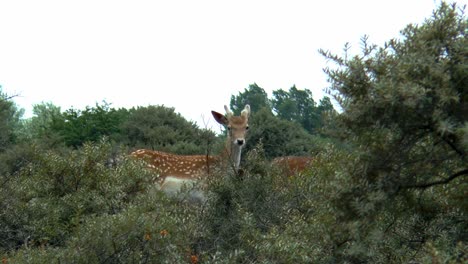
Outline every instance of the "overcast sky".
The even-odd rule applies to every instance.
[[[115,107],[162,105],[173,107],[186,118],[200,123],[203,116],[210,117],[210,110],[223,111],[223,105],[229,104],[231,95],[236,95],[255,82],[269,93],[279,88],[288,89],[295,84],[299,89],[310,89],[317,101],[324,95],[323,90],[327,86],[326,77],[322,70],[328,64],[317,52],[321,48],[340,54],[346,41],[358,52],[360,38],[367,33],[371,42],[381,45],[386,41],[399,35],[399,31],[410,23],[422,23],[438,5],[438,0],[382,0],[270,1],[177,0],[159,1],[82,0],[78,1],[56,0],[27,1],[17,0],[1,0],[0,5],[0,83],[4,92],[21,95],[14,100],[26,111],[26,117],[31,116],[32,104],[51,102],[65,110],[72,107],[80,109],[105,100]],[[467,4],[466,0],[457,3]]]

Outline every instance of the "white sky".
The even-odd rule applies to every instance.
[[[114,107],[126,107],[164,104],[171,107],[188,119],[201,123],[202,116],[210,117],[210,110],[223,111],[223,105],[229,104],[231,95],[236,95],[254,81],[269,93],[279,88],[288,89],[293,85],[311,90],[317,101],[324,95],[323,90],[327,85],[326,77],[322,70],[327,63],[317,52],[320,47],[341,54],[344,43],[349,42],[357,53],[360,38],[367,33],[371,42],[380,45],[394,37],[409,23],[422,23],[438,5],[439,0],[351,0],[303,1],[296,0],[274,1],[177,0],[163,1],[82,0],[78,1],[56,0],[1,0],[0,5],[0,84],[8,94],[21,94],[15,100],[20,107],[26,109],[26,117],[30,117],[33,103],[51,102],[65,110],[71,107],[81,109],[106,99]],[[466,0],[457,3],[466,5]]]

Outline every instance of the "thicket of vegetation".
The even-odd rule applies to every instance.
[[[35,105],[32,119],[21,120],[21,112],[6,94],[0,93],[0,255],[4,263],[468,263],[467,179],[468,123],[468,21],[460,7],[443,3],[423,25],[409,25],[402,32],[401,38],[388,41],[382,48],[372,45],[363,37],[361,54],[340,56],[320,51],[336,65],[326,70],[330,83],[329,93],[341,106],[341,113],[335,112],[329,99],[324,97],[317,105],[309,91],[292,87],[288,90],[276,90],[271,98],[255,83],[231,98],[231,110],[240,111],[246,103],[252,104],[252,115],[247,148],[241,164],[242,173],[220,172],[208,181],[209,198],[204,205],[166,197],[152,183],[155,173],[144,168],[143,163],[126,157],[130,150],[141,147],[185,154],[216,152],[222,148],[224,138],[185,120],[171,108],[161,106],[115,109],[105,102],[83,110],[71,109],[64,111],[50,103]],[[313,155],[316,159],[306,172],[290,176],[270,164],[269,159],[283,155]]]

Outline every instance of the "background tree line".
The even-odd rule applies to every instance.
[[[115,109],[105,102],[82,110],[71,109],[64,111],[50,103],[34,106],[34,118],[21,120],[21,112],[6,94],[0,94],[0,255],[6,263],[112,263],[117,262],[169,263],[468,263],[467,183],[468,119],[468,22],[462,7],[442,3],[422,25],[409,25],[402,30],[400,38],[390,40],[381,47],[371,44],[363,37],[361,54],[348,54],[347,46],[342,57],[324,50],[319,51],[335,65],[325,70],[330,80],[329,94],[341,105],[342,113],[334,111],[329,99],[324,98],[318,104],[312,99],[310,91],[292,87],[287,91],[275,90],[271,99],[256,83],[231,98],[231,109],[238,112],[247,103],[252,104],[252,117],[248,148],[242,164],[244,172],[241,178],[222,171],[208,182],[210,197],[205,205],[194,205],[168,198],[156,189],[151,180],[155,175],[137,161],[125,157],[129,149],[143,147],[185,154],[215,151],[223,146],[223,136],[197,127],[170,108],[159,106]],[[282,155],[314,155],[315,159],[308,171],[295,175],[283,175],[281,170],[271,165],[268,159]],[[114,154],[124,157],[116,164],[108,164]]]
[[[43,103],[33,106],[33,117],[26,119],[20,119],[23,111],[15,106],[11,100],[3,100],[2,104],[5,109],[1,112],[5,115],[1,137],[1,141],[4,148],[18,140],[22,142],[33,142],[53,148],[60,147],[67,147],[78,148],[86,142],[97,142],[103,137],[107,137],[116,144],[122,145],[130,149],[139,148],[167,151],[179,154],[203,154],[213,147],[217,152],[222,147],[223,135],[218,137],[213,132],[199,127],[176,112],[174,108],[162,106],[155,106],[139,107],[128,109],[122,108],[116,109],[106,102],[99,103],[94,106],[79,110],[73,108],[63,111],[52,103]],[[309,154],[311,149],[307,147],[315,135],[319,135],[323,124],[324,112],[334,112],[330,99],[326,97],[321,100],[319,105],[316,104],[309,89],[300,90],[293,86],[288,92],[280,89],[273,92],[273,98],[269,99],[266,92],[256,84],[252,84],[242,92],[232,96],[230,106],[236,113],[247,104],[251,104],[253,113],[252,120],[252,142],[258,142],[262,140],[268,156]]]

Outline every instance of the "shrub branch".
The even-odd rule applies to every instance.
[[[419,184],[407,185],[403,187],[406,189],[425,189],[433,186],[442,184],[446,184],[450,182],[455,179],[464,175],[468,175],[468,169],[464,169],[454,174],[447,178],[437,181],[427,183]]]

